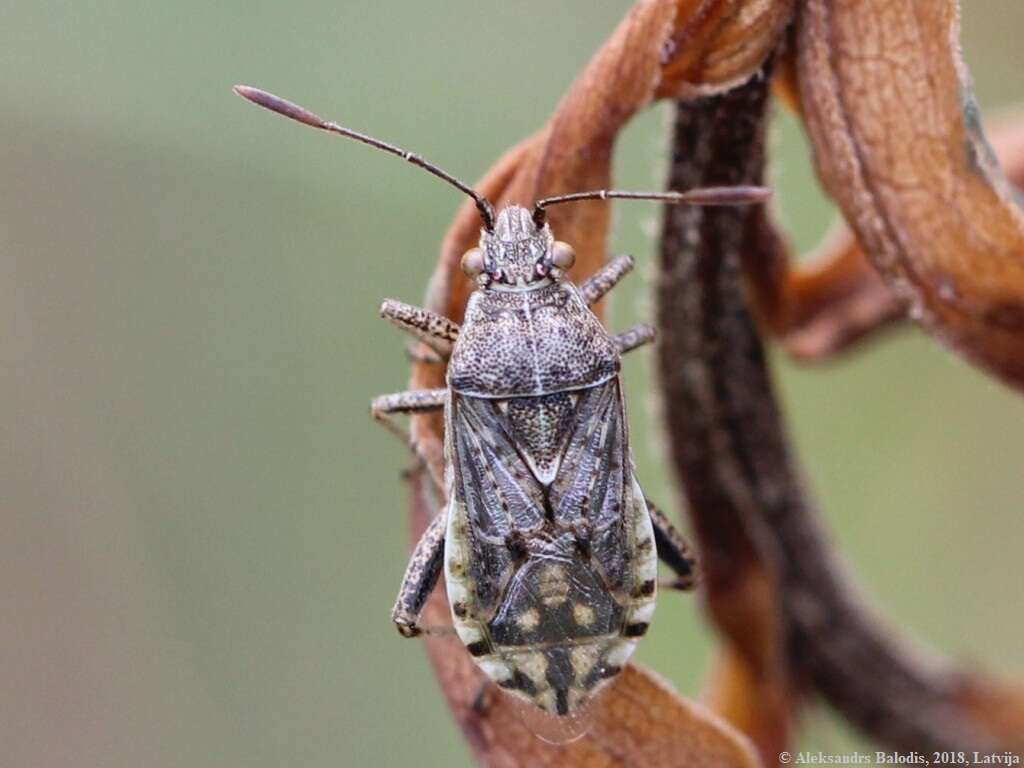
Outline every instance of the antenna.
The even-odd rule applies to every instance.
[[[759,186],[724,186],[697,188],[683,192],[639,192],[612,190],[599,190],[574,193],[544,198],[534,205],[533,220],[538,228],[544,225],[546,217],[546,208],[551,205],[595,199],[605,200],[611,199],[650,200],[665,202],[671,204],[687,204],[707,206],[717,206],[751,204],[763,202],[771,195],[771,189]]]
[[[475,202],[485,227],[489,231],[493,231],[495,219],[494,208],[488,200],[471,187],[440,168],[428,162],[418,155],[369,136],[325,120],[300,106],[257,88],[237,84],[233,89],[236,94],[259,106],[312,127],[353,139],[397,156],[445,181],[471,197]]]

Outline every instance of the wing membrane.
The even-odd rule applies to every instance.
[[[623,405],[617,378],[600,385],[566,394],[572,401],[572,417],[563,434],[557,435],[559,455],[557,471],[538,476],[537,463],[527,453],[529,446],[514,437],[517,425],[522,435],[521,422],[511,423],[508,404],[495,400],[453,395],[450,424],[456,502],[465,505],[471,557],[469,568],[481,610],[493,611],[517,557],[533,549],[532,541],[550,548],[552,540],[566,538],[587,552],[611,591],[630,590],[631,536],[634,509]],[[516,409],[529,409],[532,398],[517,399]]]

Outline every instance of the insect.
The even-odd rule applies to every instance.
[[[352,138],[403,158],[456,187],[475,201],[482,223],[479,246],[465,253],[461,268],[476,283],[461,326],[432,312],[392,300],[383,302],[381,314],[425,343],[447,365],[447,388],[384,395],[373,400],[372,415],[390,425],[393,415],[444,410],[447,508],[430,524],[413,552],[391,617],[404,637],[420,635],[419,615],[443,570],[456,633],[481,669],[502,688],[555,716],[570,716],[619,673],[648,627],[655,609],[658,557],[677,574],[673,586],[690,589],[695,580],[695,561],[686,542],[642,492],[633,468],[619,371],[621,355],[653,340],[653,329],[644,325],[612,337],[589,309],[632,269],[632,259],[619,256],[579,287],[565,278],[575,259],[571,245],[556,240],[546,219],[547,207],[582,200],[624,198],[707,205],[761,202],[769,192],[762,187],[721,187],[662,193],[607,191],[582,192],[539,200],[531,210],[513,204],[496,213],[491,203],[466,184],[414,154],[327,121],[301,107],[254,88],[238,85],[235,92],[256,104],[313,127]]]

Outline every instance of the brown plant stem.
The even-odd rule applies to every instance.
[[[803,483],[774,394],[759,333],[753,321],[744,288],[743,259],[762,250],[756,209],[669,209],[665,211],[657,286],[660,384],[672,462],[685,490],[704,561],[710,613],[753,682],[749,693],[762,699],[752,734],[766,762],[774,763],[798,702],[797,690],[807,688],[819,693],[867,735],[893,749],[929,753],[934,750],[995,751],[999,745],[960,709],[961,676],[941,662],[928,663],[878,624],[848,582],[819,523],[818,512]],[[677,105],[669,188],[682,189],[705,184],[757,184],[762,182],[767,83],[762,78],[725,95]]]

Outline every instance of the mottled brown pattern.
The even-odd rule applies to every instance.
[[[562,452],[574,415],[573,398],[567,391],[533,398],[518,398],[507,401],[507,414],[514,438],[529,461],[534,474],[541,482],[551,482],[558,469]]]
[[[752,487],[753,461],[763,468],[775,467],[782,455],[771,450],[742,450],[737,441],[775,411],[759,416],[760,402],[745,392],[765,375],[759,370],[760,348],[741,297],[716,291],[719,282],[738,290],[745,217],[756,213],[739,209],[665,211],[656,294],[659,344],[656,348],[664,412],[672,460],[683,483],[698,540],[709,611],[728,645],[749,672],[743,698],[753,702],[745,709],[730,707],[720,711],[752,737],[766,766],[776,764],[778,754],[788,746],[794,715],[794,684],[784,674],[784,637],[776,606],[778,588],[757,533],[747,524],[761,503],[785,503],[784,486]],[[721,184],[761,179],[767,84],[755,81],[729,94],[677,109],[669,187],[687,187],[709,179]]]
[[[531,291],[478,291],[471,296],[460,340],[454,350],[448,371],[449,385],[457,391],[482,397],[504,397],[537,395],[595,385],[615,376],[619,370],[618,352],[605,330],[584,304],[576,287],[567,283],[554,283]]]

